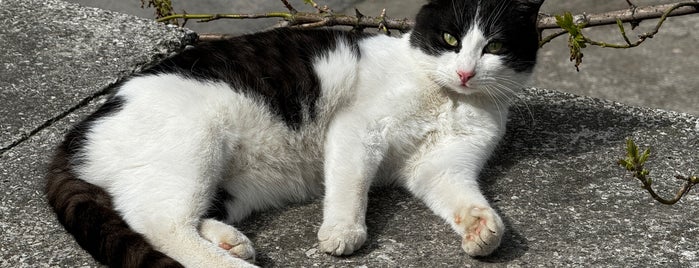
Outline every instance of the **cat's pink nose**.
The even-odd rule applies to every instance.
[[[466,86],[467,82],[474,76],[475,76],[475,72],[471,71],[466,71],[458,70],[457,73],[459,75],[461,82],[461,86]]]

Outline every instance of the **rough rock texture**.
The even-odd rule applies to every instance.
[[[83,104],[103,92],[99,91],[117,79],[184,46],[195,35],[180,29],[171,29],[146,19],[137,18],[129,15],[92,8],[87,8],[61,1],[24,1],[6,0],[0,2],[0,46],[2,50],[0,72],[0,98],[10,105],[0,105],[0,114],[3,118],[0,128],[0,148],[4,149],[29,135],[49,120],[59,117],[79,103]]]

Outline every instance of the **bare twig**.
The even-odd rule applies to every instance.
[[[281,0],[281,1],[284,5],[289,11],[289,13],[290,11],[292,15],[293,14],[297,13],[297,10],[286,0]]]
[[[332,13],[332,10],[327,6],[325,6],[321,8],[315,1],[311,0],[304,0],[305,3],[310,5],[314,8],[320,13]]]
[[[389,33],[390,33],[386,25],[386,20],[387,18],[386,13],[386,9],[384,8],[381,13],[379,17],[380,23],[379,21],[378,29],[383,32],[388,34]]]
[[[155,15],[157,19],[174,14],[172,5],[171,1],[155,0],[141,0],[141,8],[147,7],[151,7],[155,9]],[[165,22],[174,24],[179,25],[176,20],[171,21],[162,21]]]
[[[685,7],[689,7],[698,10],[697,7],[699,7],[699,2],[687,2],[685,3],[680,3],[672,5],[666,10],[662,14],[658,22],[652,31],[641,34],[638,36],[638,40],[635,42],[631,42],[626,33],[621,20],[617,20],[617,24],[624,39],[627,44],[612,44],[601,42],[594,41],[589,39],[585,40],[590,44],[598,46],[616,48],[628,48],[635,47],[643,43],[646,39],[654,37],[659,31],[662,26],[668,17],[677,10]]]
[[[288,26],[295,27],[313,27],[342,25],[346,26],[365,27],[378,27],[382,24],[389,29],[408,30],[412,28],[413,22],[407,19],[395,19],[374,17],[366,16],[358,18],[357,17],[340,14],[327,15],[323,16],[316,13],[298,12],[294,14],[287,12],[271,12],[269,13],[247,14],[177,14],[160,18],[157,20],[162,22],[174,19],[183,19],[198,20],[201,22],[205,22],[222,19],[247,19],[270,18],[281,18],[289,22]]]
[[[540,38],[539,46],[542,47],[546,44],[550,42],[554,39],[561,36],[569,32],[565,30],[559,30],[554,33]]]
[[[169,21],[175,19],[198,20],[201,22],[208,22],[221,19],[247,19],[270,18],[280,18],[288,20],[291,20],[297,15],[286,12],[272,12],[268,13],[248,14],[176,14],[167,16],[157,19],[157,21],[162,22]]]

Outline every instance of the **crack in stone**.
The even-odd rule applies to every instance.
[[[56,116],[52,117],[30,131],[24,133],[16,140],[7,146],[0,148],[0,158],[8,151],[22,144],[43,130],[51,126],[55,123],[65,118],[77,110],[86,106],[96,99],[107,94],[111,93],[112,89],[111,85],[110,85],[99,91],[94,93],[83,99],[73,106],[66,110]]]

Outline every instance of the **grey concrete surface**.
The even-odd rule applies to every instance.
[[[699,117],[691,115],[648,108],[636,108],[614,102],[542,89],[529,89],[513,108],[507,137],[481,176],[484,190],[504,219],[508,229],[502,247],[491,257],[471,259],[460,250],[458,237],[415,198],[398,189],[378,189],[372,192],[368,216],[369,236],[367,244],[354,256],[339,258],[318,253],[315,235],[322,218],[320,202],[291,205],[288,209],[257,214],[239,226],[257,246],[259,265],[269,267],[554,267],[568,266],[659,267],[699,267],[699,193],[690,194],[680,204],[670,207],[656,203],[614,163],[623,153],[623,140],[633,136],[641,146],[653,145],[654,153],[650,166],[660,189],[675,189],[679,183],[669,178],[675,174],[697,174],[699,170]],[[1,0],[0,6],[0,91],[0,175],[0,267],[99,267],[65,232],[48,209],[42,194],[44,168],[52,150],[72,124],[92,111],[103,101],[103,89],[118,78],[179,49],[192,38],[188,33],[115,12],[86,8],[56,0]],[[675,70],[671,78],[692,82],[696,75],[686,70],[695,67],[687,49],[678,61],[657,61],[654,77],[662,80],[662,70]],[[599,87],[604,79],[580,75],[581,82],[570,82],[570,88]],[[644,92],[650,81],[628,82],[609,91],[629,89]],[[688,30],[686,35],[678,34],[680,41],[668,43],[690,43],[696,35]],[[551,78],[563,83],[573,79],[562,74]],[[609,67],[609,77],[621,72]],[[669,99],[691,99],[694,94]],[[628,61],[634,66],[641,66],[637,61]],[[571,68],[567,63],[557,69]]]
[[[193,39],[192,33],[163,26],[146,19],[139,19],[125,14],[84,7],[60,1],[23,1],[5,0],[0,2],[0,82],[0,159],[0,257],[0,267],[67,267],[94,266],[94,261],[77,248],[75,242],[63,232],[49,211],[43,196],[43,176],[48,156],[69,127],[99,103],[105,87],[119,78],[180,48]]]
[[[46,2],[5,0],[1,2],[0,17],[3,26],[0,30],[0,47],[2,51],[2,65],[0,71],[0,99],[9,102],[0,107],[0,113],[4,115],[0,129],[0,148],[5,148],[26,137],[39,126],[73,108],[78,102],[66,102],[67,99],[86,101],[102,92],[96,89],[102,88],[142,65],[162,57],[174,49],[184,46],[184,30],[178,29],[164,31],[165,27],[146,19],[139,19],[122,13],[108,12],[94,8],[83,8],[65,2],[51,1]]]

